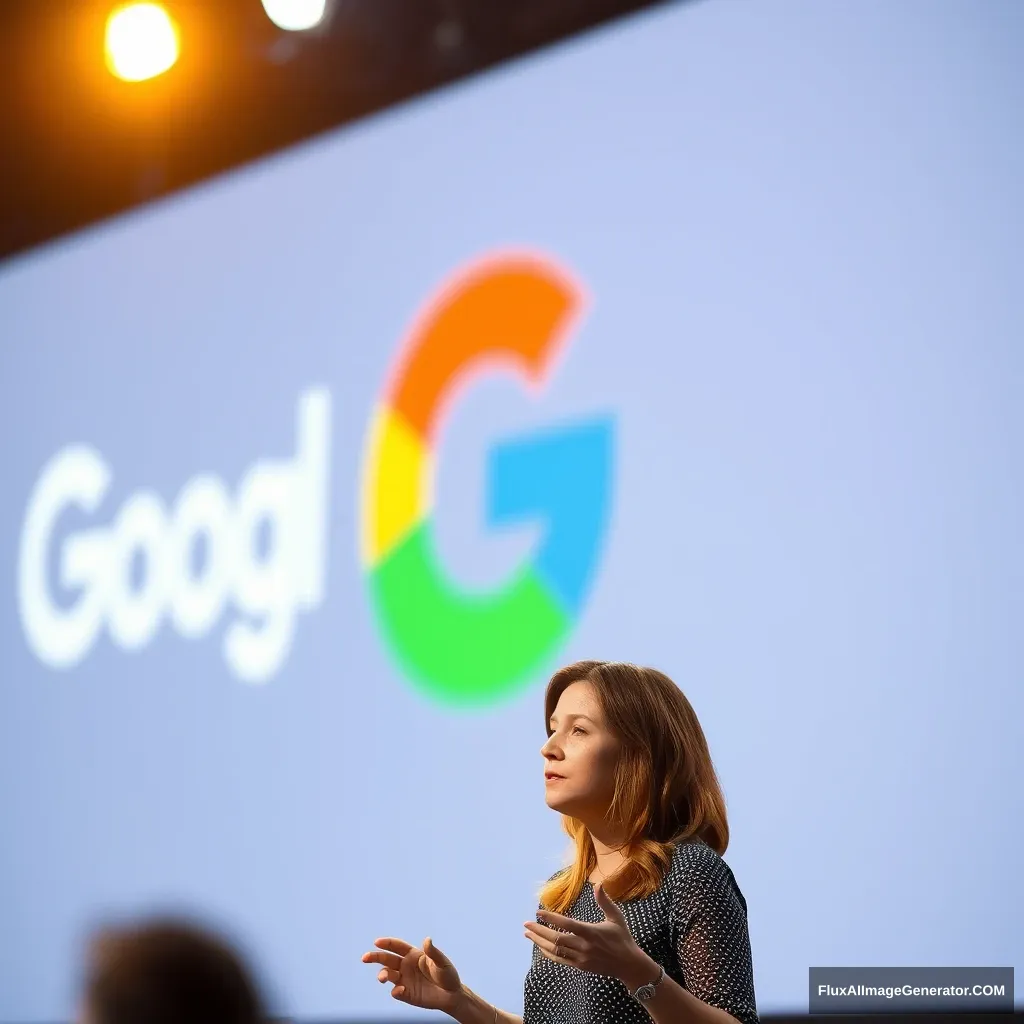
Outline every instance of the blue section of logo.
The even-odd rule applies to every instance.
[[[614,417],[604,417],[500,442],[490,450],[487,469],[487,522],[492,528],[540,519],[546,523],[544,538],[533,560],[533,567],[570,616],[576,617],[589,589],[610,515],[614,433]]]

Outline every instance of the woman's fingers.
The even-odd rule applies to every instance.
[[[394,953],[375,951],[363,954],[362,962],[367,963],[378,963],[388,968],[398,969],[402,961],[402,957]]]
[[[405,955],[413,948],[412,944],[400,938],[394,937],[383,937],[375,940],[375,946],[396,953],[401,956]]]
[[[399,982],[401,977],[401,972],[397,969],[382,969],[378,975],[378,979],[381,983],[388,982],[395,984]]]
[[[399,938],[393,937],[384,937],[375,940],[375,945],[383,949],[388,950],[404,957],[413,947],[411,944]]]
[[[559,931],[529,921],[526,925],[525,936],[533,941],[543,954],[553,957],[557,955],[564,959],[568,953],[582,952],[577,945],[578,939],[572,934]]]

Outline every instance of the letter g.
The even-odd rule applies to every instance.
[[[85,655],[95,640],[104,616],[105,535],[101,530],[68,539],[62,552],[61,583],[67,587],[82,587],[82,594],[70,609],[62,609],[54,604],[48,586],[47,576],[49,548],[54,526],[60,513],[69,506],[77,506],[87,513],[95,512],[109,485],[112,474],[99,452],[87,445],[73,445],[64,448],[51,458],[43,470],[29,500],[20,541],[18,575],[19,611],[28,643],[40,660],[55,668],[70,668]]]

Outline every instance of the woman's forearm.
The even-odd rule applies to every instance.
[[[666,975],[656,988],[654,996],[643,1004],[654,1024],[738,1024],[738,1020],[726,1011],[704,1002]],[[639,963],[628,971],[620,979],[630,992],[634,991],[641,985],[657,979],[660,966],[644,953]]]
[[[653,998],[644,1004],[645,1008],[655,1024],[738,1024],[737,1020],[726,1011],[703,1002],[672,979],[666,977]]]
[[[498,1009],[464,985],[462,985],[462,996],[457,1005],[449,1015],[461,1024],[523,1024],[522,1018],[516,1015]]]

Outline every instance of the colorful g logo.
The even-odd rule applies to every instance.
[[[581,289],[554,264],[529,256],[502,256],[479,262],[450,280],[425,309],[401,349],[368,437],[362,487],[362,557],[379,624],[389,646],[408,676],[434,698],[447,704],[480,706],[502,699],[524,683],[563,643],[589,591],[609,519],[613,431],[607,417],[501,442],[489,449],[487,461],[487,518],[491,528],[535,518],[547,523],[544,537],[533,557],[500,590],[481,593],[465,592],[448,579],[437,559],[432,540],[433,447],[446,404],[470,375],[496,365],[509,366],[537,386],[547,378],[559,349],[582,305]]]

